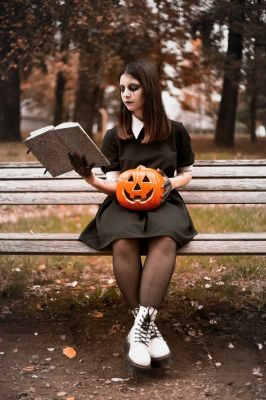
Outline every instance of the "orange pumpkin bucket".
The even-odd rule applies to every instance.
[[[119,203],[124,207],[131,210],[151,210],[157,208],[161,204],[162,196],[164,192],[163,186],[164,184],[164,179],[160,173],[154,169],[141,166],[139,166],[135,169],[131,169],[124,172],[120,175],[117,183],[116,196]]]

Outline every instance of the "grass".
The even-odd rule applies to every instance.
[[[249,136],[240,134],[236,135],[234,147],[229,149],[222,149],[215,145],[213,141],[213,135],[209,134],[202,135],[198,134],[196,135],[192,135],[192,142],[194,150],[196,154],[196,159],[200,160],[225,159],[240,159],[244,158],[251,159],[264,159],[266,152],[266,138],[258,138],[257,142],[251,143]],[[26,148],[23,143],[15,142],[10,142],[8,143],[1,144],[0,151],[0,160],[9,162],[18,161],[36,161],[35,157],[30,153],[26,155]],[[28,136],[23,133],[23,137]]]

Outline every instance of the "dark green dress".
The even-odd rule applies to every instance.
[[[176,241],[179,248],[193,238],[197,233],[182,198],[177,190],[173,190],[165,203],[155,210],[138,212],[126,209],[117,202],[115,195],[109,195],[101,205],[95,217],[80,235],[79,240],[96,249],[102,249],[110,246],[113,241],[120,238],[140,238],[144,249],[147,238],[159,236],[170,236]],[[109,171],[124,171],[142,165],[156,169],[160,168],[169,177],[173,177],[175,170],[193,164],[194,156],[189,135],[184,126],[180,122],[171,121],[171,133],[166,141],[143,144],[139,141],[145,132],[142,130],[137,140],[133,135],[132,139],[124,140],[119,139],[117,135],[117,129],[113,128],[107,131],[103,141],[102,151],[112,165],[102,169],[105,173]]]

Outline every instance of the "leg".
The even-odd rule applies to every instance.
[[[144,265],[143,272],[141,277],[140,294],[140,309],[148,310],[152,313],[152,317],[150,320],[150,332],[149,353],[152,366],[159,367],[168,364],[171,359],[171,352],[166,342],[163,338],[155,323],[155,319],[157,314],[157,309],[161,303],[168,287],[175,268],[176,252],[176,243],[171,237],[156,237],[150,239],[148,249],[147,256]]]
[[[139,306],[139,294],[140,282],[142,271],[142,267],[139,247],[139,243],[138,239],[119,239],[113,242],[113,268],[116,281],[120,290],[132,309],[133,309]]]
[[[139,294],[140,282],[142,271],[142,267],[139,246],[139,241],[136,239],[120,239],[113,242],[113,265],[114,273],[118,286],[120,290],[132,309],[135,309],[139,307]],[[150,368],[151,360],[148,350],[148,337],[143,344],[140,330],[138,326],[135,332],[135,340],[130,347],[129,354],[126,356],[131,367],[143,369]]]
[[[147,255],[141,277],[140,292],[140,304],[146,307],[151,306],[157,309],[160,305],[169,285],[175,268],[176,252],[176,243],[171,237],[156,237],[150,239],[149,242]]]

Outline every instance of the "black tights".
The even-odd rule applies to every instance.
[[[158,308],[162,301],[168,287],[175,268],[176,252],[176,243],[171,237],[155,237],[149,239],[147,253],[143,267],[141,261],[139,239],[119,239],[113,242],[113,266],[115,278],[119,288],[129,304],[131,308],[138,307],[140,304],[146,307],[151,306]]]

